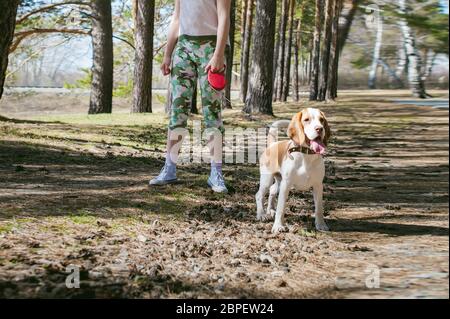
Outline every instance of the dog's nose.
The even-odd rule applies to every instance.
[[[319,126],[315,128],[316,132],[320,134],[322,133],[323,129],[323,127],[319,127]]]

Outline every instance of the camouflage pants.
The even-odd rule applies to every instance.
[[[174,52],[171,75],[171,86],[172,94],[170,118],[169,128],[172,130],[176,128],[186,128],[190,112],[192,100],[197,81],[199,82],[201,93],[202,108],[205,127],[219,129],[223,134],[224,130],[221,112],[222,110],[222,99],[223,93],[215,91],[209,84],[205,70],[214,53],[217,39],[213,36],[187,36],[183,35],[179,37],[177,46]]]

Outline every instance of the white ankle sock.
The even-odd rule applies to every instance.
[[[211,161],[211,170],[215,169],[217,171],[221,174],[222,174],[222,163],[217,163],[213,161]]]

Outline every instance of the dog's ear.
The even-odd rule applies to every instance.
[[[305,138],[304,128],[302,122],[303,111],[294,115],[290,123],[287,131],[288,137],[294,141],[297,145],[301,145],[305,142],[306,136]]]
[[[328,142],[331,136],[331,130],[327,119],[324,113],[322,111],[321,114],[323,120],[323,124],[325,132],[325,134],[323,142],[327,147],[328,143]]]

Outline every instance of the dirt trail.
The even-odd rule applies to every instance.
[[[215,195],[205,188],[208,167],[191,164],[181,167],[179,173],[182,182],[169,188],[149,189],[146,185],[149,176],[157,173],[162,162],[163,123],[149,127],[125,123],[121,126],[91,123],[75,124],[29,121],[0,121],[0,297],[129,297],[152,298],[168,297],[377,298],[449,298],[448,271],[449,232],[448,226],[448,110],[394,104],[378,96],[361,95],[340,97],[338,104],[316,104],[327,113],[333,128],[334,136],[327,159],[326,202],[327,220],[332,229],[331,233],[316,233],[312,228],[312,197],[310,193],[293,192],[289,198],[287,220],[291,231],[277,236],[270,233],[271,224],[254,222],[254,197],[258,184],[258,172],[254,165],[229,165],[224,169],[232,191],[228,196]],[[264,124],[244,117],[237,111],[227,111],[225,118],[228,126],[260,126]],[[81,266],[81,289],[69,289],[64,286],[69,265]],[[286,118],[298,109],[298,105],[276,105],[277,117]],[[365,284],[375,284],[378,271],[381,287],[370,289]]]

